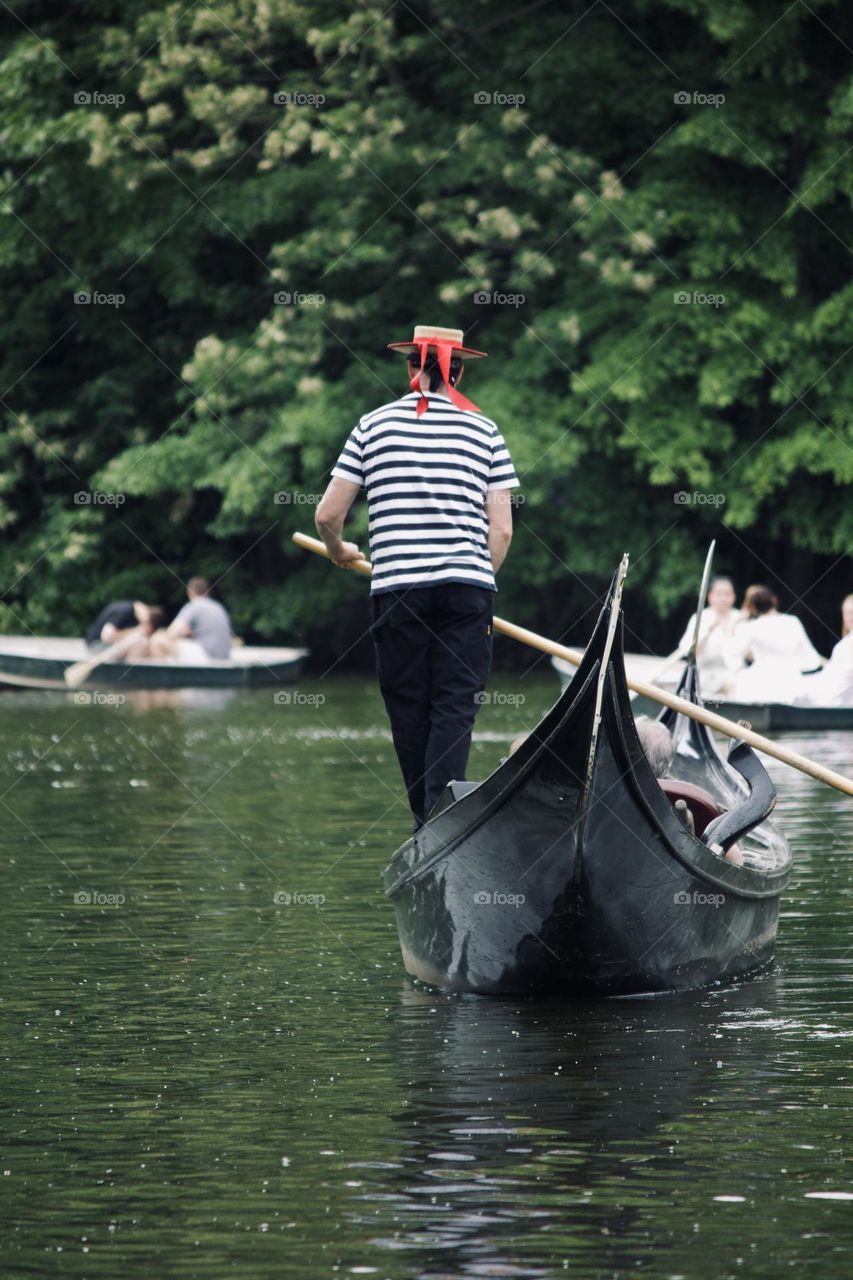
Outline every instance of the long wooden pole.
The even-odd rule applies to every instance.
[[[683,714],[731,738],[742,740],[755,749],[780,761],[853,797],[853,780],[828,768],[753,731],[680,697],[640,680],[628,679],[627,684],[632,691]],[[561,658],[576,666],[580,664],[583,654],[495,616],[493,620],[494,629],[531,647],[553,656]],[[331,560],[325,545],[319,540],[300,533],[293,533],[293,541],[303,548]],[[373,568],[367,560],[353,561],[348,567],[369,577]]]

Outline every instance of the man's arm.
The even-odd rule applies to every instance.
[[[506,489],[488,491],[486,497],[486,509],[489,527],[488,536],[488,544],[494,573],[498,572],[507,554],[512,536],[512,513],[511,490]]]
[[[341,541],[341,536],[346,516],[361,486],[356,483],[334,476],[329,484],[317,509],[315,523],[317,530],[334,562],[340,567],[357,560],[365,558],[355,543]]]
[[[171,639],[188,638],[192,636],[192,631],[187,619],[187,612],[188,606],[185,604],[178,613],[175,618],[166,630],[167,637]]]

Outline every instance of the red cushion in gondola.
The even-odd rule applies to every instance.
[[[659,780],[659,784],[672,805],[679,799],[685,800],[694,820],[696,836],[700,836],[711,821],[721,815],[722,811],[710,793],[696,785],[674,779],[665,778]]]

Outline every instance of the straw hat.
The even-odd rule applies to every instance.
[[[462,330],[425,325],[415,325],[413,339],[407,342],[397,342],[388,344],[389,349],[402,351],[408,354],[419,354],[425,344],[429,352],[437,353],[439,344],[472,359],[486,357],[487,353],[466,347],[463,345],[464,335]]]

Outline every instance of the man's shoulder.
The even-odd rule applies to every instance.
[[[227,616],[227,611],[220,601],[214,598],[205,596],[197,598],[186,603],[179,612],[178,617],[185,619],[196,619],[207,616],[209,618]]]
[[[470,415],[476,419],[487,431],[489,435],[496,435],[501,434],[496,422],[480,412]]]
[[[447,408],[456,420],[462,424],[480,431],[485,435],[490,437],[500,434],[496,423],[481,411],[473,409],[462,409],[447,402]]]
[[[365,429],[379,422],[397,417],[404,419],[410,419],[414,414],[416,407],[414,399],[404,396],[388,402],[363,415],[359,421],[358,428]]]

